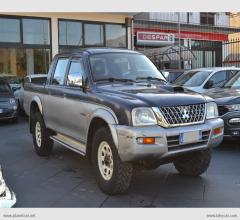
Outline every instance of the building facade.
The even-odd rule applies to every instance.
[[[158,61],[159,68],[182,68],[186,69],[203,67],[222,66],[223,62],[227,55],[223,45],[229,38],[229,34],[232,34],[240,32],[240,26],[231,27],[231,18],[230,13],[221,12],[217,13],[195,12],[153,12],[149,13],[140,13],[134,16],[134,29],[135,49],[143,52],[146,50],[159,47],[168,47],[172,45],[179,45],[180,51],[174,51],[181,54],[181,50],[185,50],[190,52],[192,56],[182,56],[179,63],[179,56],[175,56],[175,60],[173,55],[169,56],[169,54],[165,56],[172,57],[168,60],[165,59]],[[166,34],[173,35],[174,40],[166,41],[164,42],[155,40],[154,45],[148,44],[149,40],[139,43],[139,37],[142,33],[149,33],[153,35],[157,33],[162,35]],[[172,49],[167,51],[173,53]]]
[[[132,31],[131,24],[132,14],[128,13],[9,13],[0,15],[0,74],[16,75],[20,77],[23,77],[29,74],[47,73],[52,59],[57,53],[70,50],[73,51],[88,47],[103,47],[132,48]]]

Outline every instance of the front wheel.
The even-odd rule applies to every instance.
[[[93,167],[98,184],[102,191],[110,195],[122,193],[126,191],[129,187],[131,181],[132,173],[132,168],[131,164],[123,162],[120,159],[116,148],[113,141],[111,134],[108,128],[104,127],[97,130],[94,136],[93,143],[92,157],[92,161]]]
[[[43,156],[48,156],[51,154],[53,147],[53,140],[50,139],[49,134],[49,133],[46,127],[42,116],[40,113],[41,112],[38,112],[34,114],[33,119],[33,135],[32,133],[33,138],[34,148],[38,155]]]
[[[207,150],[198,151],[190,153],[181,157],[174,161],[174,165],[177,170],[182,174],[189,176],[198,176],[205,172],[208,168],[211,160],[211,149],[205,149]]]

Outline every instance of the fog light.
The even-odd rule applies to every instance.
[[[232,124],[240,123],[240,118],[233,118],[229,120],[229,123]]]
[[[13,106],[13,110],[17,110],[17,106]]]
[[[140,144],[155,144],[155,138],[153,137],[140,137],[142,138],[137,138],[137,142]]]
[[[213,132],[215,136],[221,134],[223,129],[224,128],[218,128],[214,129],[214,130]]]

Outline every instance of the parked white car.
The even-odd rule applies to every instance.
[[[187,71],[177,78],[173,83],[177,85],[182,86],[191,90],[199,93],[203,93],[207,92],[208,89],[210,89],[223,86],[223,84],[238,72],[240,71],[240,68],[232,67],[216,67],[212,68],[206,68],[194,69]]]
[[[18,102],[19,107],[20,111],[25,112],[23,102],[24,104],[24,98],[23,100],[24,92],[24,85],[25,83],[42,84],[46,82],[47,78],[47,74],[31,74],[33,75],[29,75],[24,78],[22,84],[21,83],[21,88],[15,92],[15,96]]]

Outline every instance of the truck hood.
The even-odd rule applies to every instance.
[[[217,104],[221,105],[236,104],[240,104],[240,89],[221,88],[220,88],[217,88],[209,90],[206,94],[207,95],[214,99]]]
[[[137,107],[136,105],[152,107],[157,106],[166,106],[183,105],[203,103],[206,102],[206,98],[203,96],[178,86],[175,86],[168,84],[165,85],[161,84],[137,83],[129,84],[117,84],[105,85],[107,84],[97,86],[98,92],[105,96],[109,96],[113,99],[117,98],[122,99],[131,103],[132,103]]]

